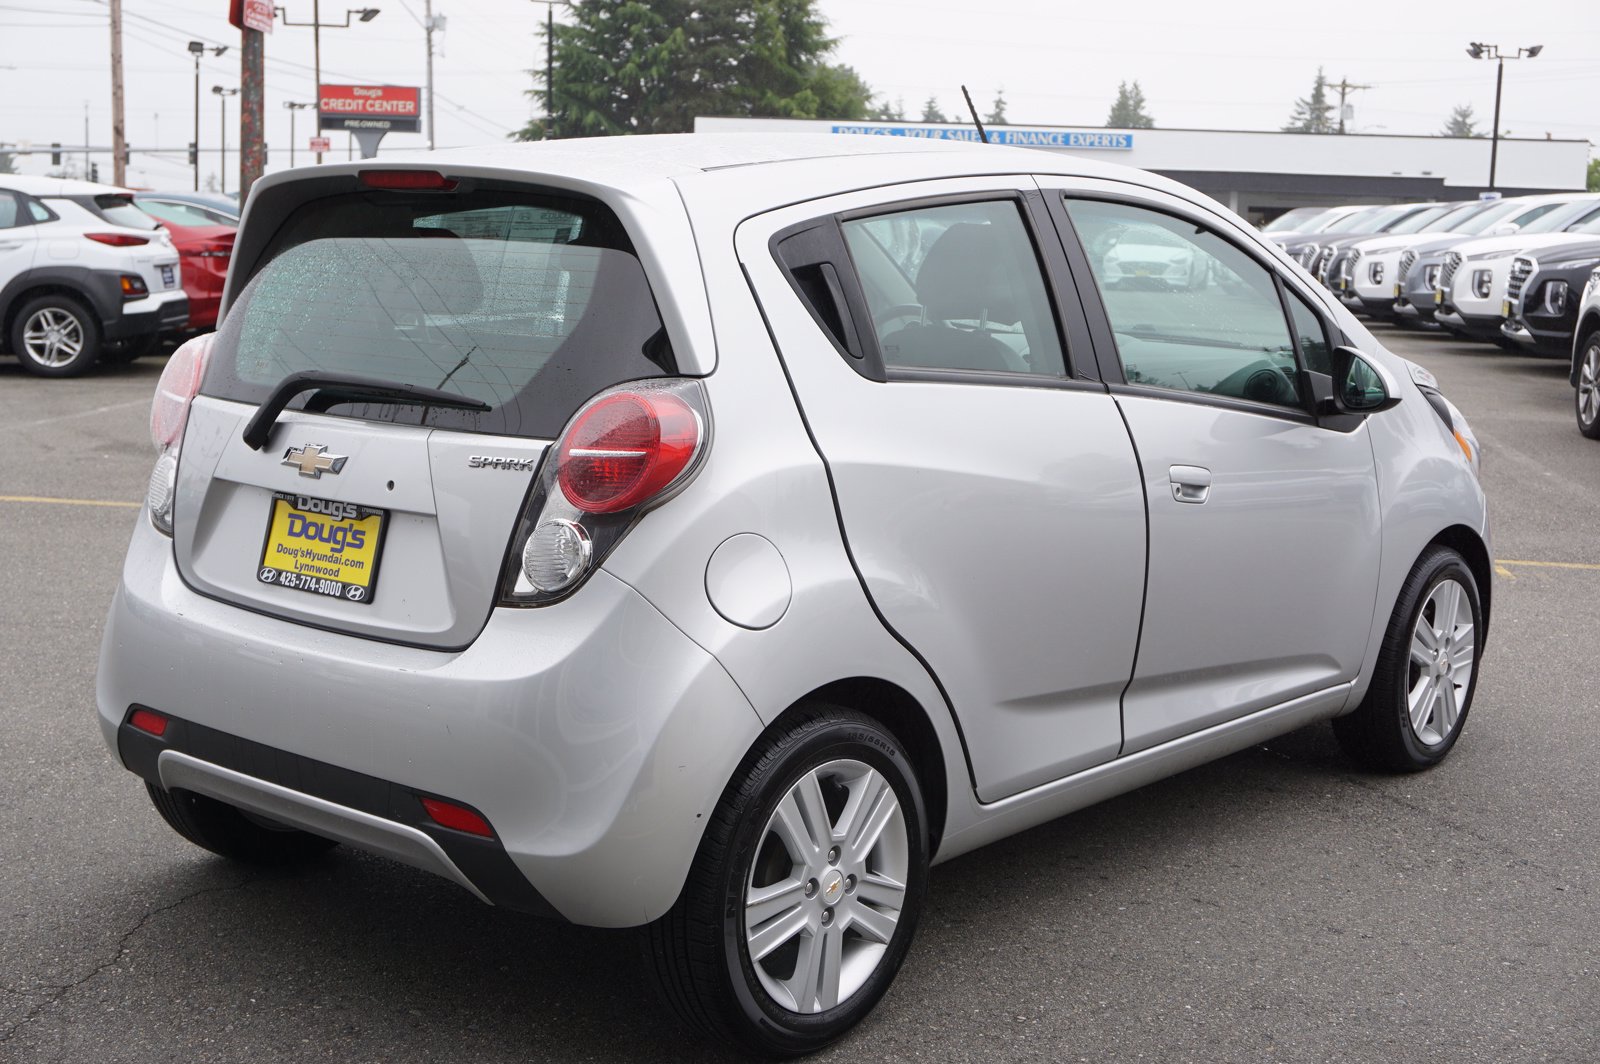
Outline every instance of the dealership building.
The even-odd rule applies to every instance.
[[[1488,190],[1491,146],[1489,139],[1360,134],[1330,135],[1249,131],[1163,129],[1126,130],[1085,127],[1003,125],[987,127],[990,142],[1100,159],[1160,173],[1212,196],[1252,221],[1263,221],[1296,206],[1471,199]],[[1587,140],[1500,139],[1494,187],[1507,195],[1584,190],[1589,152]],[[977,130],[970,125],[712,117],[695,119],[695,132],[807,132],[977,141]]]

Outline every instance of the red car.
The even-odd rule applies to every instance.
[[[199,205],[172,200],[141,196],[135,200],[136,206],[152,216],[169,231],[174,245],[180,256],[182,283],[189,302],[187,332],[210,330],[216,323],[224,284],[237,230],[237,223],[222,221],[226,216]]]

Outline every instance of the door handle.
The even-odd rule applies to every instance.
[[[8,242],[0,242],[0,251],[6,251],[15,249],[21,247],[22,243],[18,241],[12,241]]]
[[[1184,465],[1172,465],[1168,471],[1174,500],[1181,503],[1201,504],[1207,500],[1212,480],[1211,472],[1203,467]]]

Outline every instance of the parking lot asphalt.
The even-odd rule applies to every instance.
[[[1576,433],[1564,367],[1429,335],[1382,330],[1386,344],[1431,369],[1483,442],[1497,560],[1493,623],[1471,720],[1449,762],[1432,772],[1399,778],[1360,773],[1343,760],[1326,725],[1315,726],[1031,831],[934,869],[921,933],[894,988],[865,1025],[816,1059],[934,1061],[1595,1062],[1600,1054],[1600,715],[1592,662],[1600,609],[1600,447]],[[238,868],[188,845],[159,821],[139,781],[112,762],[94,721],[94,679],[101,626],[153,458],[145,425],[159,359],[72,381],[40,381],[0,358],[0,717],[10,751],[0,787],[0,1061],[642,1061],[727,1059],[681,1032],[653,994],[628,935],[567,927],[488,908],[445,880],[343,848],[295,875]],[[1316,609],[1318,583],[1340,579],[1306,558],[1305,609]]]

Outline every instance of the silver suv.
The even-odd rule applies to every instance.
[[[217,333],[185,345],[166,366],[151,415],[158,458],[106,629],[97,698],[106,739],[180,835],[238,861],[293,862],[343,842],[434,871],[493,904],[603,927],[646,927],[647,958],[687,1024],[762,1053],[803,1054],[839,1037],[883,996],[910,947],[932,863],[1305,724],[1331,719],[1348,751],[1368,766],[1415,771],[1445,758],[1468,716],[1489,613],[1487,525],[1473,433],[1424,371],[1392,355],[1275,248],[1215,203],[1154,175],[1038,152],[869,137],[646,137],[466,151],[282,172],[257,183],[243,218]]]

